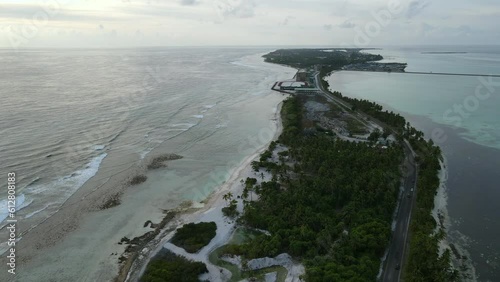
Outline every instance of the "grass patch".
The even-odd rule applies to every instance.
[[[265,274],[273,272],[277,272],[277,282],[284,282],[288,273],[287,269],[281,266],[275,266],[267,268],[256,270],[243,271],[238,268],[238,266],[223,260],[220,257],[228,253],[228,245],[223,246],[218,248],[209,254],[209,261],[213,264],[217,266],[222,267],[230,271],[232,274],[231,278],[228,282],[236,282],[240,281],[244,279],[249,279],[250,281],[263,281]],[[255,280],[250,279],[255,278]]]
[[[188,253],[195,253],[205,246],[209,244],[211,240],[215,237],[217,227],[215,222],[203,222],[198,224],[190,223],[185,225],[179,229],[177,231],[171,241],[174,244],[185,249]]]
[[[347,126],[347,130],[353,134],[364,134],[368,133],[366,126],[356,119],[352,117],[348,117],[343,120],[345,121]]]
[[[160,254],[149,263],[145,272],[140,281],[143,282],[184,282],[199,281],[198,276],[207,272],[208,272],[205,264],[200,262],[194,262],[174,254],[169,251],[161,251],[164,252]]]

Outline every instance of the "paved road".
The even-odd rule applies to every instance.
[[[415,203],[416,183],[418,170],[415,164],[415,154],[409,143],[405,140],[404,144],[405,158],[404,164],[405,172],[403,184],[404,188],[400,199],[396,216],[396,224],[389,247],[383,270],[382,277],[382,282],[400,282],[401,270],[407,255],[408,233],[412,210]],[[315,74],[316,86],[321,90],[322,94],[330,101],[342,106],[350,109],[351,105],[340,99],[330,94],[323,86],[320,82],[319,72]],[[391,128],[386,125],[360,112],[361,117],[367,117],[383,128]]]
[[[386,282],[399,282],[400,280],[403,263],[406,259],[409,240],[408,239],[408,232],[411,215],[415,200],[417,172],[417,168],[415,164],[414,155],[409,146],[406,142],[404,147],[406,156],[404,164],[406,168],[406,172],[404,180],[404,191],[400,200],[396,218],[396,228],[393,233],[383,271],[381,281]]]

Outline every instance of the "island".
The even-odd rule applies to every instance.
[[[276,51],[263,56],[267,62],[290,66],[299,69],[291,80],[275,82],[272,89],[287,97],[281,107],[279,120],[282,126],[279,136],[252,162],[249,170],[238,174],[239,182],[213,197],[214,207],[199,213],[195,220],[215,219],[219,241],[215,239],[206,246],[195,244],[201,248],[198,255],[190,255],[169,243],[167,247],[189,260],[179,262],[175,256],[161,262],[168,264],[169,260],[188,268],[197,269],[200,281],[329,281],[455,281],[460,274],[451,264],[451,249],[440,249],[439,242],[445,235],[444,226],[431,215],[435,195],[440,183],[438,174],[442,166],[441,149],[397,113],[390,112],[374,102],[347,97],[338,92],[332,91],[324,78],[332,72],[354,64],[365,64],[383,58],[379,55],[366,54],[359,49],[289,49]],[[156,263],[153,268],[158,271],[158,258],[149,263]]]

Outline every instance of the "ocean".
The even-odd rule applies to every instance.
[[[276,129],[276,122],[272,119],[283,96],[269,89],[275,81],[293,77],[295,69],[264,63],[261,55],[273,50],[264,48],[146,48],[142,49],[89,50],[27,50],[16,52],[0,49],[0,98],[2,102],[0,113],[0,174],[5,181],[0,182],[0,239],[0,253],[7,251],[6,208],[7,173],[15,171],[17,178],[17,191],[18,248],[23,249],[24,238],[46,236],[35,228],[61,213],[61,208],[84,200],[97,190],[112,185],[124,185],[135,171],[142,171],[152,156],[164,154],[180,154],[184,159],[168,162],[168,168],[147,172],[147,183],[125,189],[120,206],[99,212],[82,210],[82,215],[87,214],[68,237],[56,238],[60,243],[50,250],[50,256],[32,258],[29,269],[24,269],[20,275],[24,282],[47,278],[62,281],[78,278],[77,281],[104,281],[113,279],[117,266],[106,259],[116,251],[116,244],[124,236],[131,238],[142,235],[144,222],[149,219],[156,221],[162,217],[163,210],[172,209],[187,201],[202,201],[226,180],[244,159],[257,151],[271,140]],[[90,193],[74,198],[83,187]]]
[[[445,204],[441,211],[447,215],[448,243],[453,243],[462,255],[468,257],[465,261],[471,281],[500,281],[500,210],[498,210],[500,166],[500,77],[479,77],[357,72],[340,71],[333,74],[328,78],[332,90],[339,91],[348,96],[376,101],[390,110],[401,113],[415,126],[442,147],[446,161],[447,174],[445,195],[437,201]],[[496,46],[453,46],[417,47],[389,47],[368,52],[381,54],[386,62],[408,63],[407,71],[500,75],[500,48]]]
[[[149,48],[143,49],[87,50],[28,50],[16,52],[0,49],[0,96],[2,103],[0,114],[0,174],[6,179],[9,172],[17,172],[17,209],[19,248],[23,248],[23,238],[45,236],[34,228],[58,215],[70,198],[75,202],[90,197],[90,193],[74,199],[82,189],[93,191],[115,185],[122,185],[135,171],[142,171],[148,160],[157,154],[172,153],[183,155],[183,159],[169,163],[167,168],[148,172],[148,182],[126,190],[118,207],[98,212],[87,213],[76,229],[48,251],[32,259],[28,268],[20,271],[22,281],[40,281],[52,279],[59,281],[106,281],[112,279],[117,270],[115,262],[109,260],[122,237],[132,238],[144,234],[142,227],[146,220],[158,221],[164,209],[172,209],[187,201],[201,201],[224,182],[241,163],[271,139],[276,125],[272,119],[283,96],[268,90],[275,81],[292,78],[296,70],[262,62],[261,55],[273,49],[266,48]],[[418,128],[434,138],[442,148],[447,162],[447,174],[444,212],[448,215],[448,238],[468,258],[471,280],[498,281],[500,274],[500,212],[497,207],[500,160],[499,78],[492,78],[352,72],[336,72],[329,79],[332,88],[350,96],[370,99],[402,114]],[[500,74],[500,52],[498,47],[445,47],[386,48],[369,52],[382,54],[386,61],[407,62],[409,71]],[[0,210],[0,238],[7,238],[6,209]],[[6,207],[6,192],[0,198],[0,207]],[[0,254],[8,248],[1,239]],[[6,181],[1,181],[0,191],[6,191]],[[467,52],[441,54],[427,52]]]

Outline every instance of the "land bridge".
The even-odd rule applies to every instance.
[[[500,78],[500,74],[479,74],[459,73],[455,73],[435,72],[418,72],[407,71],[403,72],[391,72],[393,73],[423,75],[433,75],[454,76],[459,76],[478,77],[496,77]],[[379,71],[359,70],[344,70],[342,71],[362,72],[381,72],[383,71]],[[387,72],[382,72],[385,73]]]

